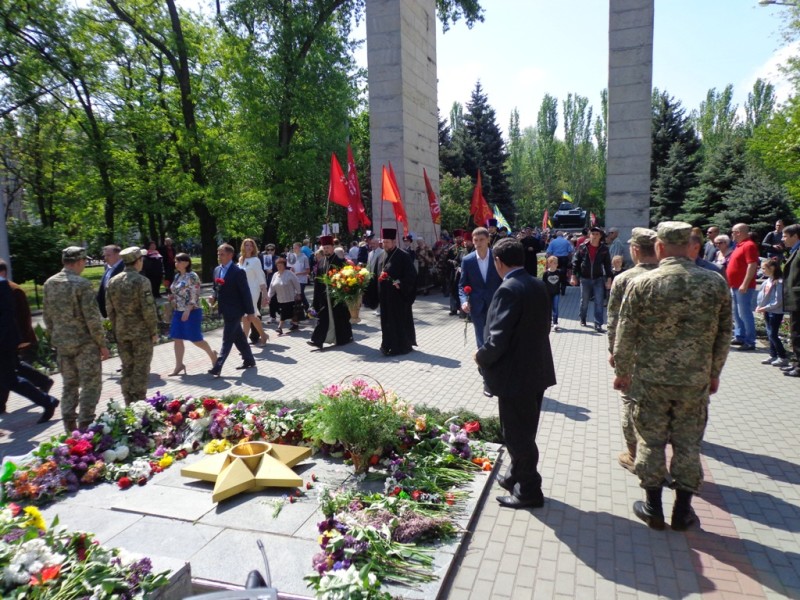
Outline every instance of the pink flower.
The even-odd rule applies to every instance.
[[[474,433],[480,431],[480,424],[478,420],[464,423],[463,428],[467,433]]]

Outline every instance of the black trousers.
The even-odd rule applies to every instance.
[[[19,362],[15,353],[9,353],[5,356],[0,357],[0,409],[5,410],[8,397],[11,391],[23,396],[35,404],[44,408],[50,406],[50,399],[48,394],[39,389],[34,383],[21,374],[18,368]],[[46,380],[49,378],[36,372],[37,376],[42,377]],[[28,368],[35,371],[28,364]]]
[[[794,311],[789,313],[790,319],[790,340],[792,349],[795,355],[795,363],[800,367],[800,311]]]
[[[255,361],[247,340],[242,328],[240,319],[229,319],[225,318],[224,323],[222,347],[216,364],[214,368],[219,371],[224,364],[234,344],[241,354],[245,364],[254,364]]]
[[[538,427],[544,391],[538,391],[519,396],[499,396],[499,416],[507,451],[511,459],[505,475],[507,481],[515,483],[513,495],[526,500],[541,495],[542,478],[537,470],[539,451],[535,440]]]

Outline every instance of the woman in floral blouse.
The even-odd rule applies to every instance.
[[[213,369],[217,359],[217,353],[213,351],[203,337],[201,327],[203,310],[199,305],[200,287],[199,277],[192,271],[191,258],[188,254],[178,253],[175,259],[175,265],[177,273],[170,287],[170,300],[174,309],[169,335],[174,341],[174,348],[176,364],[171,376],[177,375],[182,371],[186,374],[186,369],[183,363],[185,349],[184,340],[190,341],[207,353]]]

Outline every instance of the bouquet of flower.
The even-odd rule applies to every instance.
[[[116,598],[141,598],[167,582],[166,573],[153,574],[150,559],[125,560],[118,549],[105,549],[95,541],[92,534],[67,532],[56,528],[57,518],[48,530],[39,510],[31,506],[24,509],[14,504],[0,510],[0,583],[0,596],[7,599],[32,600],[51,598],[91,598],[101,600]]]
[[[328,286],[330,290],[332,301],[336,304],[352,302],[356,301],[366,288],[371,278],[371,274],[368,269],[350,264],[348,264],[339,269],[331,269],[319,279]]]

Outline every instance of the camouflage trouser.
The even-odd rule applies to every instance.
[[[102,374],[100,352],[98,346],[91,344],[77,347],[58,348],[58,360],[63,382],[63,388],[61,400],[61,409],[62,419],[66,422],[75,422],[77,417],[78,425],[87,426],[94,421],[96,407],[99,401],[102,388]]]
[[[636,433],[632,416],[633,413],[634,401],[633,397],[628,394],[620,394],[620,398],[622,402],[620,414],[620,419],[624,438],[627,448],[636,447],[637,443]]]
[[[669,441],[674,448],[669,470],[675,488],[696,493],[702,484],[702,468],[700,462],[700,447],[707,421],[709,396],[708,386],[686,386],[664,385],[638,380],[634,375],[631,396],[635,399],[632,416],[637,436],[637,451],[635,471],[643,488],[660,487],[664,484],[667,475],[665,447]]]
[[[153,346],[150,336],[136,340],[118,340],[118,349],[122,365],[120,384],[123,397],[126,405],[145,399],[147,391],[147,384],[153,353]]]

